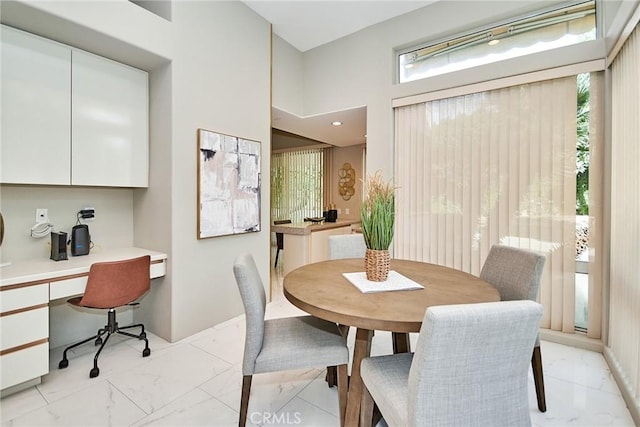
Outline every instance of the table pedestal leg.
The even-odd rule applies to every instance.
[[[357,328],[351,373],[348,396],[345,425],[349,427],[357,427],[359,422],[360,407],[363,391],[363,385],[360,373],[360,365],[363,358],[370,356],[371,342],[374,331]]]
[[[392,332],[393,344],[393,352],[394,354],[410,352],[410,337],[408,333],[400,333]]]
[[[335,366],[328,366],[325,378],[325,380],[328,384],[329,389],[330,388],[337,385],[337,371]],[[340,332],[346,341],[348,334],[349,330],[349,326],[347,325],[338,324],[338,329],[339,327]]]

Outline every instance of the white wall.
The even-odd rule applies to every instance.
[[[269,211],[270,129],[270,25],[240,2],[174,2],[173,22],[176,27],[175,43],[183,48],[176,50],[173,63],[173,82],[172,105],[173,110],[172,179],[173,214],[172,223],[173,248],[172,297],[172,339],[178,339],[239,314],[242,310],[239,294],[232,272],[232,262],[239,252],[247,250],[253,252],[265,286],[269,285],[270,229]],[[196,240],[196,128],[200,128],[262,141],[262,232],[200,240]]]
[[[362,200],[362,192],[364,173],[362,166],[363,164],[363,145],[356,145],[345,147],[334,147],[332,150],[332,159],[330,183],[330,187],[328,191],[330,195],[330,202],[334,204],[339,211],[338,218],[343,219],[359,219]],[[344,200],[339,193],[339,172],[345,163],[349,163],[355,172],[355,182],[354,186],[355,194],[348,200]]]
[[[145,323],[150,330],[168,339],[171,335],[171,317],[168,313],[172,304],[171,292],[174,267],[172,252],[172,239],[171,227],[173,215],[172,203],[173,199],[172,160],[172,63],[167,63],[162,66],[154,68],[149,76],[150,94],[150,141],[149,162],[150,166],[149,189],[134,189],[134,240],[137,245],[150,248],[169,254],[167,273],[165,277],[153,280],[151,290],[145,297],[142,304],[138,306],[136,320]]]
[[[91,189],[21,185],[3,185],[0,189],[0,206],[5,222],[5,237],[2,247],[2,262],[17,262],[34,258],[50,258],[50,237],[35,239],[30,237],[30,229],[35,223],[35,208],[47,208],[50,220],[54,227],[54,231],[67,231],[69,239],[72,227],[76,224],[78,210],[90,206],[96,208],[96,219],[87,222],[92,240],[95,246],[92,251],[96,252],[106,248],[133,246],[133,219],[131,214],[133,207],[132,189],[106,188]]]
[[[148,189],[124,190],[132,206],[117,212],[125,219],[117,222],[124,226],[134,245],[168,253],[167,277],[155,281],[136,316],[148,324],[148,329],[173,342],[239,314],[244,311],[232,272],[232,263],[237,254],[245,250],[252,250],[266,288],[269,282],[269,179],[262,179],[262,232],[202,240],[196,239],[196,219],[197,127],[261,141],[263,178],[270,170],[270,25],[240,2],[173,2],[171,23],[126,0],[113,0],[102,2],[2,2],[2,22],[150,71],[150,185]],[[36,201],[32,198],[26,208],[15,204],[4,186],[0,203],[10,219],[18,216]],[[101,190],[87,189],[98,198],[94,203],[100,216]],[[61,187],[47,199],[54,199],[59,194],[73,193],[74,189]]]
[[[273,96],[272,105],[280,109],[299,116],[303,115],[302,95],[303,93],[303,70],[302,53],[281,38],[274,34],[273,37],[272,62],[272,88]]]

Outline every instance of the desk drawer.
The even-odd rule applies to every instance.
[[[47,306],[36,309],[20,312],[18,313],[0,317],[0,351],[3,352],[12,348],[27,344],[48,337],[49,333],[49,310]]]
[[[0,389],[4,389],[38,377],[49,373],[49,346],[48,341],[40,344],[4,355],[0,356],[0,372],[3,372],[0,376]]]
[[[151,265],[150,266],[150,278],[152,279],[164,276],[166,275],[166,262],[167,261],[163,260],[160,262],[152,261]]]
[[[56,281],[52,281],[49,288],[50,300],[54,300],[73,296],[83,294],[85,290],[87,281],[87,276],[78,277]]]
[[[22,287],[0,292],[0,313],[4,313],[11,311],[48,303],[49,299],[49,283],[43,283],[36,285]]]

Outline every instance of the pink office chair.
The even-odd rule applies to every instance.
[[[92,264],[90,270],[84,295],[67,300],[70,304],[80,307],[99,309],[108,309],[108,323],[93,336],[70,346],[64,350],[62,359],[59,363],[59,370],[68,367],[67,351],[93,340],[95,345],[100,347],[94,358],[94,365],[89,374],[91,378],[99,376],[98,357],[112,334],[116,333],[145,341],[145,347],[142,353],[143,358],[149,356],[150,352],[144,326],[143,324],[136,324],[119,328],[116,318],[116,308],[125,305],[138,305],[135,301],[147,292],[150,287],[150,255],[122,261],[96,263]],[[123,331],[135,327],[141,327],[141,333],[137,335]],[[102,337],[106,334],[104,341]]]

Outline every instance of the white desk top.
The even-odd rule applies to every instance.
[[[138,257],[149,254],[151,257],[151,261],[163,260],[167,259],[167,254],[161,253],[141,248],[130,247],[124,248],[96,251],[84,256],[78,256],[74,257],[69,255],[69,260],[55,261],[45,258],[25,261],[14,263],[9,266],[0,269],[0,288],[10,285],[41,280],[47,280],[70,275],[88,273],[91,265],[96,262],[114,261]]]

